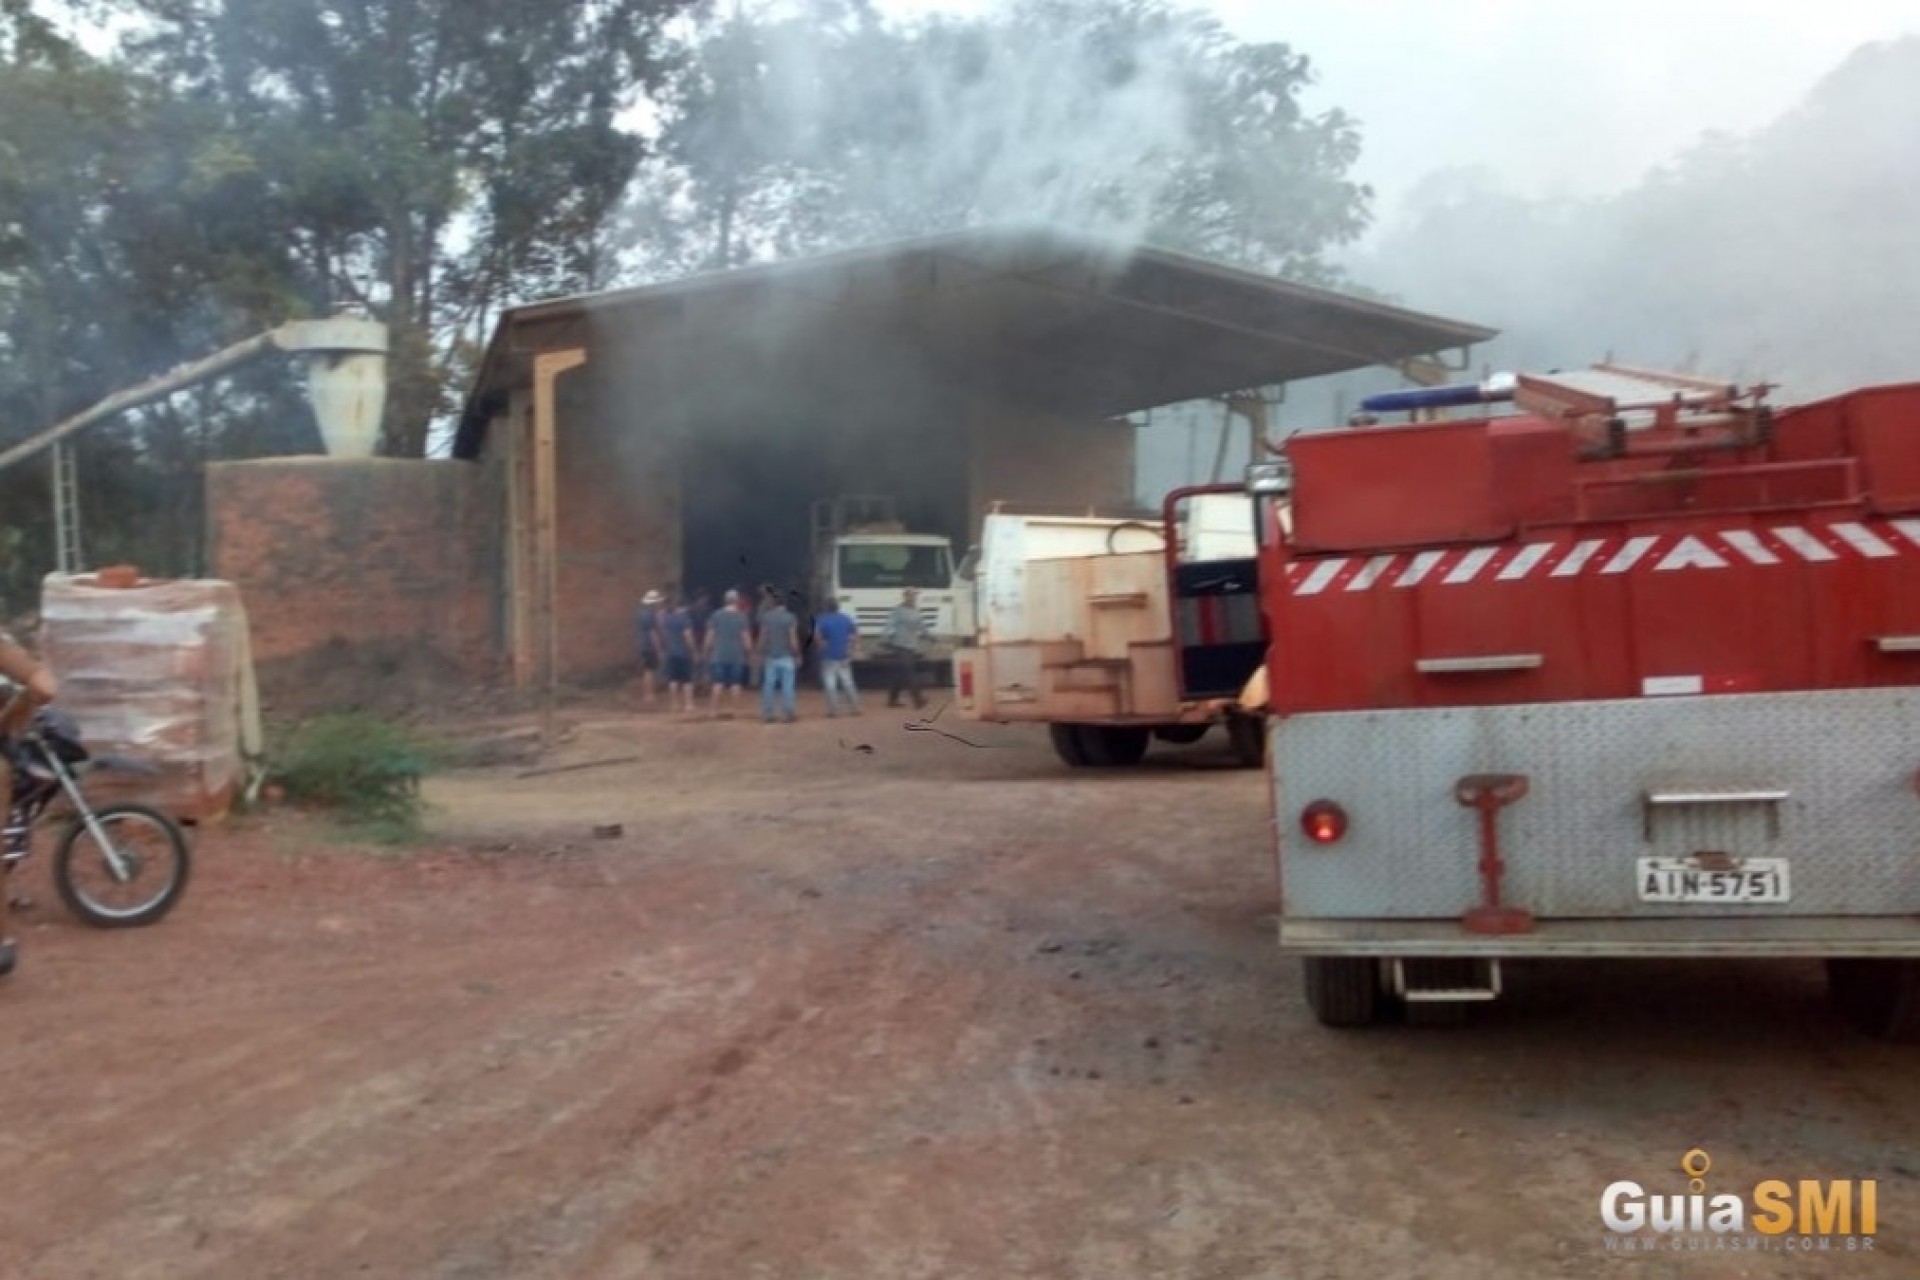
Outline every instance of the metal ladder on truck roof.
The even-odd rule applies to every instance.
[[[1605,460],[1635,456],[1659,456],[1751,448],[1769,443],[1772,412],[1764,402],[1771,385],[1763,383],[1748,387],[1693,376],[1604,363],[1589,368],[1542,375],[1517,374],[1512,399],[1520,410],[1564,422],[1583,443],[1582,459]]]

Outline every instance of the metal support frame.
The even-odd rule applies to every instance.
[[[291,321],[200,359],[184,363],[154,377],[114,393],[79,412],[0,451],[0,471],[44,451],[52,452],[52,490],[58,571],[67,575],[79,572],[83,565],[77,478],[68,438],[90,426],[233,370],[266,353],[277,350],[296,355],[318,356],[369,353],[385,357],[388,341],[385,328],[347,315],[330,319]],[[329,435],[327,417],[315,403],[323,436]]]
[[[1249,435],[1246,462],[1249,466],[1272,447],[1270,409],[1284,403],[1286,383],[1279,383],[1267,388],[1245,389],[1224,394],[1218,398],[1225,409],[1209,484],[1220,484],[1226,480],[1225,468],[1233,421],[1236,416],[1247,421]]]
[[[53,500],[56,542],[56,570],[63,575],[79,574],[84,566],[76,463],[69,444],[63,439],[51,445]]]

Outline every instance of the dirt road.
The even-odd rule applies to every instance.
[[[640,756],[637,763],[524,779],[505,768],[439,779],[435,840],[404,857],[335,849],[325,832],[283,816],[206,834],[196,881],[177,916],[147,932],[91,933],[61,916],[38,866],[22,971],[0,986],[12,1106],[0,1140],[0,1274],[9,1277],[780,1277],[1911,1276],[1920,1273],[1920,1057],[1859,1039],[1830,1018],[1813,968],[1768,964],[1592,965],[1518,973],[1514,997],[1469,1030],[1326,1032],[1305,1011],[1297,969],[1273,955],[1263,792],[1213,744],[1158,751],[1139,772],[1069,773],[1027,732],[987,733],[981,750],[871,714],[860,722],[688,724],[611,712],[582,724],[564,759]],[[1772,1177],[1878,1179],[1881,1229],[1870,1254],[1607,1254],[1598,1204],[1611,1181],[1683,1192],[1682,1152],[1710,1151],[1709,1194]]]

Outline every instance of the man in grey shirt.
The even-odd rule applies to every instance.
[[[795,690],[799,644],[797,618],[784,602],[775,597],[760,615],[759,651],[762,663],[761,704],[763,721],[773,723],[777,700],[785,722],[795,721]]]
[[[927,701],[919,687],[920,651],[926,635],[926,627],[917,603],[918,591],[908,586],[903,590],[901,603],[892,610],[884,640],[891,670],[888,707],[899,707],[902,692],[910,693],[915,707],[924,707]]]
[[[723,607],[708,617],[701,651],[710,675],[710,714],[721,716],[723,703],[727,710],[723,713],[730,718],[738,702],[739,689],[746,684],[749,659],[753,651],[752,623],[737,590],[727,590]]]

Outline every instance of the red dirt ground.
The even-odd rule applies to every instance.
[[[8,1277],[610,1277],[1912,1276],[1920,1273],[1920,1059],[1845,1032],[1825,1010],[1816,970],[1796,964],[1576,965],[1515,974],[1513,997],[1467,1029],[1328,1032],[1304,1009],[1297,968],[1273,954],[1266,807],[1259,775],[1229,768],[1220,744],[1158,749],[1139,771],[1070,773],[1032,732],[971,728],[980,750],[875,713],[855,721],[689,723],[613,708],[581,712],[559,763],[638,755],[638,762],[523,779],[513,767],[462,772],[433,783],[434,837],[406,854],[352,848],[318,824],[281,813],[201,833],[195,880],[176,915],[149,931],[93,932],[60,913],[37,855],[20,972],[0,985],[12,1103],[0,1150],[0,1273]],[[1680,1154],[1697,1145],[1713,1154],[1710,1193],[1773,1177],[1877,1178],[1882,1229],[1871,1253],[1814,1258],[1742,1253],[1608,1257],[1597,1202],[1617,1178],[1681,1193]]]

